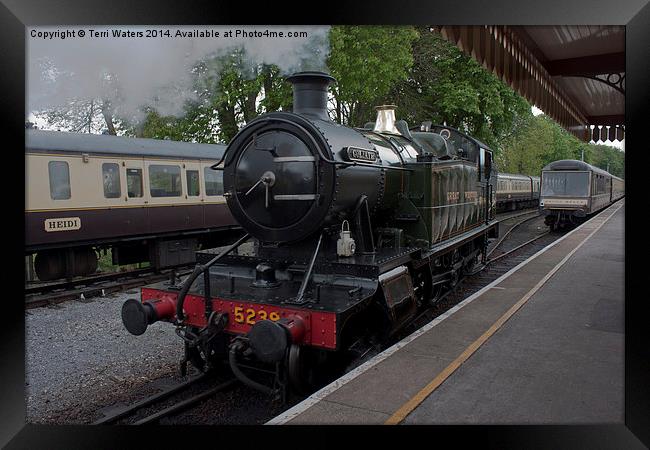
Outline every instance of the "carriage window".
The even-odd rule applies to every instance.
[[[210,196],[223,195],[224,192],[223,187],[223,172],[212,169],[209,167],[205,167],[204,170],[205,183],[206,187],[205,186],[206,195]]]
[[[188,196],[199,196],[200,192],[199,183],[199,174],[198,170],[187,170],[186,173],[187,188]]]
[[[181,196],[182,189],[181,184],[181,175],[179,166],[167,165],[151,165],[149,168],[149,172],[150,192],[152,197],[170,197]]]
[[[127,168],[127,189],[129,197],[143,197],[142,176],[142,169]]]
[[[71,195],[69,169],[68,163],[64,161],[50,161],[48,164],[50,191],[51,198],[55,200],[71,199]]]
[[[103,182],[104,194],[105,198],[118,198],[121,196],[120,183],[119,168],[118,164],[114,163],[102,163],[102,170]]]

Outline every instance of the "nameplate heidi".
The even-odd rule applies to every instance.
[[[68,231],[79,230],[81,227],[81,219],[78,217],[68,217],[66,218],[59,218],[45,219],[44,223],[45,231],[47,232]]]

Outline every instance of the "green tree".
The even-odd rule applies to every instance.
[[[328,66],[332,75],[339,81],[332,88],[335,118],[336,122],[352,126],[361,126],[367,121],[375,119],[374,107],[376,100],[385,97],[395,83],[406,78],[413,62],[412,43],[419,36],[414,28],[407,26],[333,26],[330,31],[330,55],[328,59]]]
[[[604,170],[608,170],[611,174],[624,179],[625,173],[625,153],[622,151],[614,147],[605,145],[589,145],[591,152],[589,163],[598,167]]]
[[[419,38],[413,42],[413,54],[414,62],[407,78],[395,85],[388,96],[394,98],[399,107],[399,116],[414,125],[429,120],[438,123],[446,123],[478,138],[498,151],[501,143],[532,118],[529,104],[520,96],[472,59],[429,27],[418,27]]]
[[[178,140],[206,143],[229,142],[242,126],[262,113],[290,108],[291,102],[291,89],[276,66],[266,65],[251,65],[245,61],[245,55],[240,51],[235,51],[228,55],[206,59],[197,63],[193,70],[196,99],[186,103],[183,117],[161,116],[152,108],[148,109],[144,122],[131,128],[131,134],[143,137]]]
[[[579,140],[545,115],[540,115],[535,117],[504,141],[501,151],[497,156],[497,163],[500,171],[533,175],[539,175],[543,167],[553,161],[564,159],[573,159],[580,160],[584,153],[584,161],[606,170],[608,162],[610,166],[610,173],[620,177],[624,175],[624,153],[613,147],[608,146],[588,144]]]

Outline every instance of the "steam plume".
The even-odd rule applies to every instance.
[[[28,70],[28,112],[40,111],[63,106],[74,100],[86,100],[100,98],[109,100],[118,115],[136,120],[142,117],[142,106],[152,105],[163,115],[181,115],[186,100],[197,98],[192,83],[192,67],[202,59],[225,55],[237,49],[243,50],[245,65],[252,67],[258,64],[276,64],[285,75],[300,70],[326,70],[325,61],[329,50],[328,35],[329,27],[291,26],[244,27],[240,26],[207,27],[201,26],[166,27],[157,26],[135,27],[81,27],[41,27],[28,30],[27,44]],[[203,31],[220,32],[218,37],[160,37],[167,30],[174,36],[177,29],[182,32]],[[113,37],[113,29],[145,33],[147,29],[159,31],[158,37]],[[234,37],[236,30],[251,32],[283,32],[285,37]],[[65,30],[78,32],[81,28],[86,32],[85,37],[60,37]],[[90,37],[90,29],[97,32],[108,31],[110,37]],[[307,32],[307,37],[286,37],[288,32]],[[32,37],[37,32],[52,32],[52,38]],[[223,37],[231,29],[233,37]]]

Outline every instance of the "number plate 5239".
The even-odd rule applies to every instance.
[[[268,320],[277,321],[281,318],[278,312],[268,312],[264,310],[256,310],[252,308],[234,307],[234,318],[235,322],[242,324],[247,324],[251,325],[255,324],[259,320]]]

